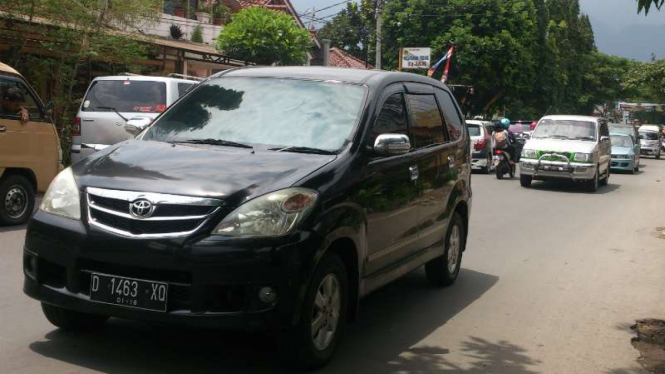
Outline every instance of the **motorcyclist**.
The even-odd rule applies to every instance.
[[[516,161],[515,153],[517,141],[515,135],[508,130],[510,125],[510,120],[506,118],[503,118],[495,124],[493,134],[492,132],[492,137],[495,145],[495,149],[501,149],[505,152],[509,154],[511,164]]]

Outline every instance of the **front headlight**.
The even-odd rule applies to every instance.
[[[523,149],[521,157],[526,158],[533,159],[537,158],[537,152],[534,150]]]
[[[80,220],[81,216],[80,201],[80,194],[75,181],[71,168],[67,168],[58,174],[51,183],[44,196],[39,209],[44,212],[72,219]]]
[[[593,154],[583,153],[576,153],[574,156],[574,161],[581,162],[588,162],[592,161]]]
[[[315,205],[318,195],[316,191],[303,188],[291,188],[273,192],[246,202],[230,214],[214,229],[213,234],[236,237],[272,237],[286,235],[301,223]]]

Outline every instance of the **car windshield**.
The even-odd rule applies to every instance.
[[[616,133],[626,134],[629,135],[634,136],[634,128],[630,126],[610,126],[610,131]]]
[[[543,139],[548,138],[576,140],[584,140],[595,141],[597,137],[596,123],[589,121],[563,120],[544,119],[539,123],[534,132],[532,138]]]
[[[143,139],[172,142],[208,139],[249,144],[263,144],[284,147],[305,147],[328,150],[338,150],[349,140],[358,121],[365,95],[365,87],[357,85],[288,79],[260,78],[219,78],[201,85],[168,111],[148,130]]]
[[[640,135],[643,136],[644,139],[649,140],[658,140],[659,136],[658,133],[654,132],[640,132]]]
[[[630,137],[630,136],[615,135],[611,135],[611,142],[613,146],[618,147],[632,147],[633,143]]]
[[[468,125],[468,127],[469,135],[473,137],[474,136],[481,136],[481,132],[480,127],[479,125]]]
[[[96,112],[114,110],[121,112],[136,113],[154,113],[163,112],[166,108],[166,84],[162,82],[129,80],[100,80],[93,82],[83,102],[82,111]]]

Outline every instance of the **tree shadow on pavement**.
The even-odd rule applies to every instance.
[[[480,338],[472,338],[460,348],[473,362],[470,368],[460,370],[441,356],[449,352],[443,347],[414,347],[479,298],[497,283],[499,277],[463,269],[455,286],[443,289],[429,287],[422,269],[374,293],[362,301],[358,321],[347,326],[345,336],[331,365],[321,370],[320,373],[388,373],[393,372],[426,373],[482,373],[488,367],[514,374],[528,374],[527,366],[535,363],[526,356],[523,349],[505,342],[492,343]],[[262,334],[234,333],[192,329],[169,325],[159,325],[112,319],[104,328],[96,332],[74,334],[55,330],[45,335],[45,340],[32,343],[29,348],[40,355],[109,374],[160,373],[279,373],[294,372],[280,363],[272,338]]]

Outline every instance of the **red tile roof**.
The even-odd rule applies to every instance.
[[[334,67],[346,67],[350,68],[371,69],[375,68],[371,65],[366,63],[360,59],[353,56],[347,52],[338,48],[334,47],[330,49],[328,65]]]

